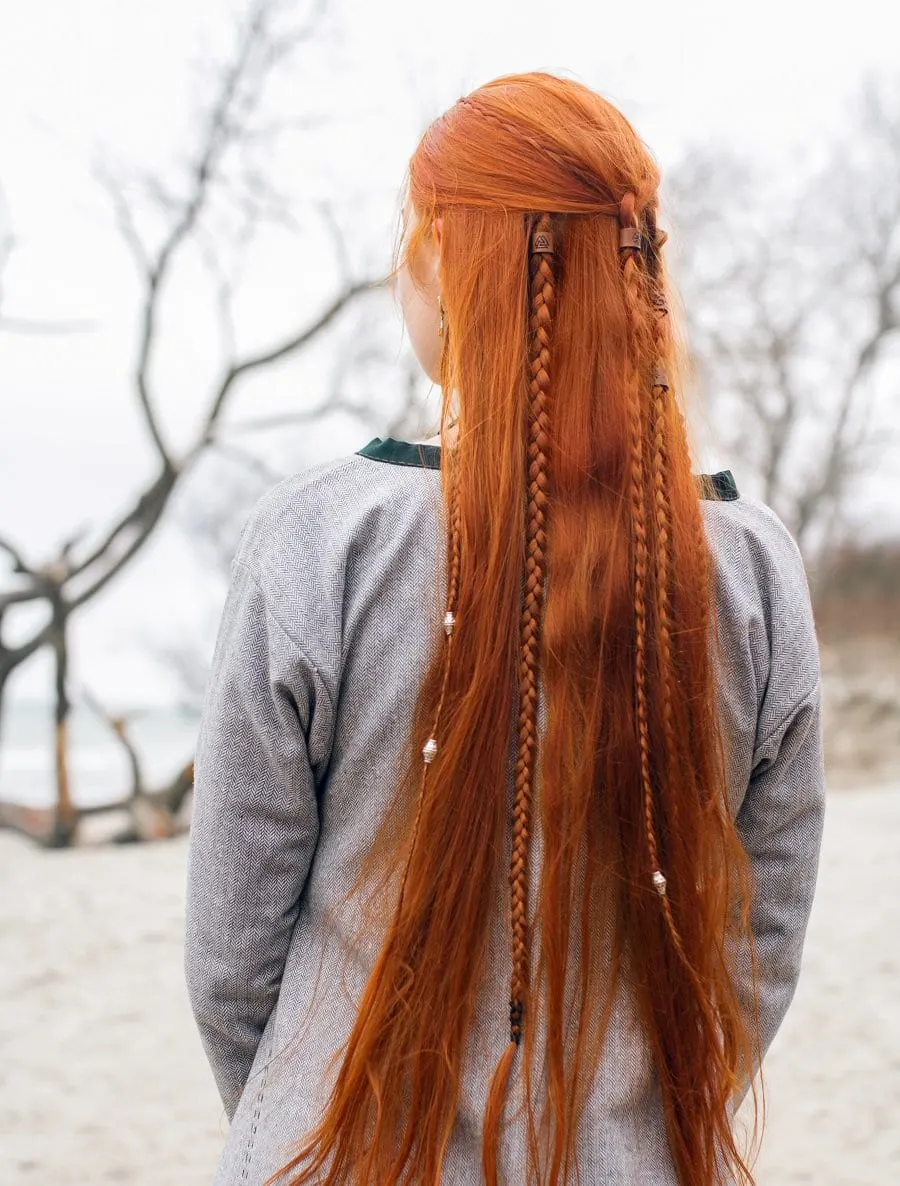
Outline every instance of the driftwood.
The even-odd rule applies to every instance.
[[[85,691],[83,698],[85,704],[108,728],[126,755],[130,774],[130,785],[127,795],[121,799],[87,806],[76,805],[71,798],[65,766],[66,737],[57,724],[57,801],[53,807],[37,808],[9,803],[0,803],[0,826],[17,832],[48,848],[67,847],[77,842],[80,826],[85,820],[103,816],[115,817],[123,815],[125,822],[110,834],[115,843],[141,842],[168,838],[185,831],[188,825],[186,805],[193,788],[194,764],[192,759],[179,768],[171,780],[160,786],[148,786],[139,752],[130,734],[128,717],[108,713],[96,698]],[[59,789],[62,784],[65,792],[64,805],[61,809]]]

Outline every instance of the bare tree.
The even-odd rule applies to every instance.
[[[673,176],[672,205],[682,230],[679,278],[686,293],[692,341],[718,437],[743,472],[755,480],[755,491],[780,514],[809,558],[824,552],[837,539],[852,483],[877,456],[886,439],[886,425],[876,403],[889,380],[888,364],[900,324],[900,89],[884,80],[869,83],[855,110],[850,132],[833,144],[829,164],[816,171],[805,191],[769,179],[734,155],[707,153],[690,156]]]
[[[284,125],[267,120],[263,102],[268,88],[318,32],[323,5],[314,3],[307,21],[299,26],[291,20],[292,6],[277,0],[253,0],[236,32],[234,52],[221,66],[179,189],[155,175],[124,174],[107,163],[98,164],[98,176],[110,197],[120,235],[136,266],[140,285],[138,331],[130,390],[156,456],[155,470],[135,500],[103,529],[69,535],[51,560],[34,561],[12,540],[0,538],[0,548],[11,561],[8,588],[0,593],[0,709],[8,677],[40,650],[50,649],[55,661],[56,805],[48,828],[8,806],[0,810],[0,822],[34,834],[51,845],[66,845],[74,838],[80,813],[72,801],[67,770],[69,701],[68,636],[71,620],[140,553],[158,527],[176,491],[210,449],[235,449],[233,429],[226,435],[224,414],[241,383],[278,362],[297,355],[332,331],[343,312],[375,286],[372,280],[349,275],[349,262],[339,258],[339,284],[317,313],[266,347],[251,352],[238,349],[234,323],[235,276],[222,271],[218,248],[223,233],[243,250],[265,220],[290,221],[288,205],[266,176],[264,164],[278,135],[309,127],[305,118]],[[162,305],[177,263],[190,251],[200,252],[215,280],[225,358],[205,397],[199,428],[188,447],[175,451],[158,416],[162,396],[152,363],[160,346]],[[44,619],[20,640],[10,642],[4,628],[10,615],[35,604],[46,607]],[[157,795],[157,804],[174,808],[183,794],[184,770]],[[293,416],[313,419],[336,408],[334,400]],[[143,227],[140,211],[152,215],[155,234]],[[124,745],[124,726],[112,728]]]
[[[293,413],[242,420],[233,425],[241,443],[225,433],[218,446],[219,461],[214,474],[206,476],[215,489],[215,498],[191,498],[180,508],[179,524],[192,541],[204,570],[218,578],[218,589],[223,597],[240,533],[252,503],[270,487],[298,469],[305,458],[287,446],[285,464],[274,466],[245,445],[246,439],[276,431],[282,433],[297,427],[297,417]],[[421,429],[427,386],[422,370],[409,352],[398,359],[381,319],[364,316],[355,319],[350,314],[351,329],[345,349],[336,350],[327,396],[322,405],[322,413],[338,408],[353,415],[361,425],[377,425],[388,437],[414,437]],[[179,689],[180,709],[195,716],[201,709],[213,639],[194,633],[146,639],[148,646],[164,663]],[[382,393],[376,406],[372,400],[372,391]]]

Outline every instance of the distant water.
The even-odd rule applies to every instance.
[[[55,799],[54,744],[52,708],[38,704],[9,703],[0,724],[0,800],[44,807]],[[116,801],[126,797],[130,789],[130,770],[125,752],[107,725],[86,709],[74,709],[70,721],[69,773],[73,800],[82,805]],[[146,785],[151,789],[168,781],[194,754],[198,725],[196,717],[167,710],[151,709],[129,716],[129,733],[142,759]]]

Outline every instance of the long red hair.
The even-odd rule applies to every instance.
[[[498,1142],[512,1075],[524,1075],[529,1182],[566,1183],[577,1179],[577,1129],[599,1061],[614,996],[624,985],[635,1001],[653,1059],[673,1161],[682,1186],[753,1180],[731,1129],[731,1101],[758,1055],[754,1002],[738,990],[735,961],[754,966],[747,925],[750,876],[728,808],[717,728],[709,556],[682,415],[675,397],[679,361],[656,222],[658,170],[622,113],[584,86],[541,73],[500,78],[461,100],[426,131],[410,163],[409,199],[415,219],[403,243],[411,269],[436,217],[442,217],[440,285],[447,326],[441,365],[445,423],[451,399],[458,404],[458,442],[441,450],[447,532],[447,630],[439,629],[413,718],[410,751],[398,792],[408,825],[399,836],[385,824],[373,854],[381,868],[404,870],[382,918],[384,936],[323,1118],[272,1182],[371,1185],[438,1182],[454,1123],[503,867],[508,867],[511,980],[507,1048],[490,1082],[484,1121],[482,1169],[489,1185],[498,1182]],[[540,892],[528,899],[532,816],[541,837]],[[540,1059],[539,1116],[532,1102]]]

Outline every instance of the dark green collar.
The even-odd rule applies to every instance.
[[[398,465],[439,470],[441,451],[440,446],[408,442],[391,438],[383,439],[376,437],[358,451],[359,455],[375,460]]]
[[[441,446],[409,442],[392,438],[382,439],[376,437],[358,451],[359,455],[377,461],[417,468],[440,470]],[[702,498],[717,501],[733,501],[740,497],[732,472],[727,470],[710,475],[701,473],[697,478]]]

